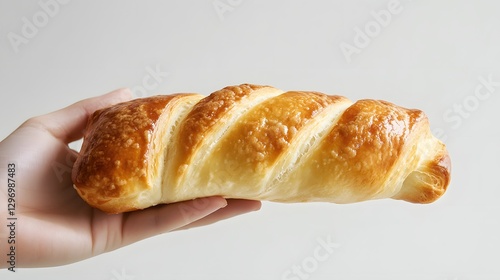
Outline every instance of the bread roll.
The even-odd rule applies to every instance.
[[[318,202],[351,203],[374,199],[391,198],[417,203],[430,203],[439,198],[445,191],[450,181],[450,160],[444,144],[431,134],[427,118],[421,111],[406,109],[384,101],[372,100],[360,100],[354,103],[344,97],[304,91],[282,91],[273,87],[244,84],[237,86],[230,86],[206,96],[194,94],[176,94],[136,99],[96,111],[89,120],[81,150],[73,169],[73,182],[78,193],[90,205],[111,214],[147,208],[158,204],[175,202],[210,196],[282,202]]]

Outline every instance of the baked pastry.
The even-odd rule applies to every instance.
[[[200,197],[213,196],[282,202],[316,202],[351,203],[374,199],[391,198],[417,203],[431,203],[444,193],[450,181],[450,160],[444,144],[431,134],[427,117],[419,110],[406,109],[384,101],[360,100],[354,103],[344,97],[304,91],[284,91],[268,86],[243,84],[238,86],[230,86],[206,96],[195,94],[162,95],[132,100],[96,111],[89,119],[80,154],[74,165],[72,177],[75,187],[81,197],[92,206],[110,213],[117,213],[145,208],[158,204],[188,200]]]

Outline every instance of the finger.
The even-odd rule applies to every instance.
[[[177,229],[178,230],[183,230],[196,227],[205,226],[226,219],[230,218],[247,213],[259,210],[261,207],[261,202],[259,201],[248,200],[236,199],[227,199],[228,205],[205,217],[194,222]]]
[[[50,133],[56,138],[66,143],[68,143],[80,139],[83,135],[83,131],[90,115],[97,110],[117,103],[127,101],[132,98],[132,92],[128,89],[119,89],[103,95],[82,100],[62,109],[55,111],[51,113],[33,118],[27,121],[23,126],[34,126],[42,129]]]
[[[177,229],[205,217],[227,205],[227,201],[223,198],[219,197],[207,197],[188,201],[158,206],[139,211],[131,212],[125,214],[122,226],[123,230],[122,235],[122,246],[130,244],[146,238]]]

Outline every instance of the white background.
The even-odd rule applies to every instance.
[[[287,205],[265,202],[260,211],[198,229],[161,235],[113,252],[67,266],[41,269],[20,269],[15,273],[0,271],[0,279],[179,279],[284,279],[285,273],[294,266],[307,265],[307,275],[288,279],[372,279],[466,280],[500,279],[500,211],[498,174],[500,170],[500,133],[498,124],[500,99],[500,5],[498,1],[462,1],[400,0],[393,3],[397,9],[386,22],[376,23],[375,16],[388,8],[389,1],[243,1],[239,0],[167,1],[71,1],[58,4],[44,22],[42,5],[51,1],[0,1],[0,135],[2,139],[27,118],[52,111],[84,98],[104,93],[120,87],[131,87],[137,97],[178,92],[196,92],[207,94],[228,85],[244,83],[268,84],[286,90],[312,90],[344,95],[353,100],[363,98],[384,99],[403,106],[422,109],[427,113],[433,128],[447,144],[453,163],[452,181],[448,191],[441,199],[431,205],[418,205],[392,200],[373,201],[350,205],[318,204]],[[313,261],[315,249],[329,238],[339,245],[324,261]],[[146,91],[139,90],[155,68],[162,73]],[[39,26],[34,34],[23,34],[24,19]],[[13,33],[25,39],[23,43],[12,43],[8,36]],[[358,49],[350,56],[343,53],[341,44]],[[357,29],[369,31],[371,37],[364,41]],[[493,81],[488,92],[481,79]],[[222,12],[214,7],[225,5],[231,8]]]

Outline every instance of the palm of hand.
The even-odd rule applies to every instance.
[[[109,215],[87,205],[78,195],[74,189],[71,179],[71,169],[77,153],[68,147],[68,143],[80,138],[88,115],[98,108],[130,98],[130,92],[121,90],[99,97],[85,100],[56,112],[29,120],[3,141],[0,145],[0,154],[2,161],[11,160],[16,164],[16,215],[18,224],[22,225],[16,233],[16,248],[19,264],[26,267],[35,266],[52,266],[74,262],[113,250],[148,237],[173,230],[204,225],[223,219],[260,208],[260,203],[255,201],[233,200],[228,201],[219,197],[204,198],[191,201],[153,207],[145,210],[121,214]],[[6,193],[1,193],[3,202],[7,200]],[[7,168],[7,162],[2,162],[2,168]],[[4,237],[0,236],[0,240],[4,245]],[[1,177],[8,173],[2,170]]]

